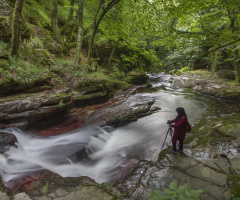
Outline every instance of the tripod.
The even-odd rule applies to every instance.
[[[167,137],[170,132],[170,134],[171,138],[173,134],[173,130],[172,127],[169,127],[166,135],[162,146],[161,151],[162,151],[164,145]]]

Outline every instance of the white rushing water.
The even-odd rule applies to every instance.
[[[143,141],[146,141],[146,136],[137,133],[137,131],[129,129],[128,131],[121,132],[121,129],[114,130],[114,133],[108,133],[103,129],[97,127],[93,128],[89,128],[77,130],[62,135],[47,137],[45,138],[41,137],[31,136],[17,129],[8,129],[4,131],[16,135],[17,141],[16,146],[12,146],[4,155],[0,155],[0,171],[2,178],[5,183],[25,176],[44,169],[47,169],[64,177],[69,177],[88,176],[94,179],[98,182],[103,182],[108,181],[111,176],[111,171],[118,167],[121,167],[126,159],[129,152],[132,152],[132,148],[136,149]],[[91,152],[89,158],[76,163],[71,161],[69,157],[76,152],[82,149],[87,144],[88,152]]]
[[[166,121],[174,118],[176,114],[175,109],[180,106],[184,107],[188,116],[190,123],[195,122],[205,111],[208,105],[203,97],[197,97],[191,93],[187,93],[183,91],[174,91],[169,88],[165,89],[156,89],[151,93],[141,93],[141,95],[150,95],[154,97],[156,101],[154,105],[161,107],[162,109],[151,115],[140,119],[124,127],[117,128],[110,133],[99,127],[90,127],[83,129],[76,130],[72,132],[56,136],[44,137],[33,136],[25,133],[17,129],[11,129],[3,130],[15,135],[17,138],[16,146],[12,146],[4,155],[0,155],[0,173],[5,184],[41,170],[46,169],[65,177],[69,177],[88,176],[94,179],[98,182],[105,182],[110,180],[114,171],[127,165],[128,160],[132,158],[154,160],[153,155],[157,155],[161,148],[168,129]],[[90,153],[89,157],[78,162],[75,162],[69,159],[74,153],[82,149],[86,145],[86,150]],[[161,84],[155,84],[156,88],[162,85],[169,86],[168,77],[164,77]],[[169,141],[170,137],[166,139]]]

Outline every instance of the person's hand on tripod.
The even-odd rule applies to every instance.
[[[171,126],[172,121],[170,120],[168,120],[167,123],[170,128]]]

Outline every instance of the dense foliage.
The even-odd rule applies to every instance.
[[[28,82],[34,82],[41,77],[57,78],[58,73],[65,77],[72,71],[81,76],[85,73],[99,72],[109,76],[124,78],[130,71],[155,72],[185,68],[191,69],[206,68],[219,75],[239,81],[240,73],[239,33],[240,29],[240,2],[236,0],[195,0],[191,1],[183,0],[127,0],[51,0],[19,0],[13,1],[1,0],[9,12],[1,17],[1,41],[0,68],[2,78],[11,76],[13,78],[29,67]],[[22,2],[24,8],[16,9]],[[58,67],[62,60],[68,60],[62,63],[63,67]],[[56,73],[56,69],[65,71]],[[20,32],[14,29],[18,29],[20,24]],[[11,19],[14,23],[11,28]],[[14,56],[18,57],[19,65],[17,60]],[[18,11],[22,9],[22,14]],[[34,80],[30,80],[32,75]]]

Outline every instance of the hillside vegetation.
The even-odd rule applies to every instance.
[[[133,0],[126,1],[118,0],[68,0],[17,0],[13,1],[7,0],[1,0],[0,15],[0,86],[2,95],[30,89],[34,87],[45,86],[53,88],[59,88],[68,87],[72,89],[77,89],[88,86],[93,82],[100,83],[112,90],[120,88],[127,89],[133,84],[140,84],[146,82],[145,72],[151,73],[184,69],[191,70],[203,68],[208,69],[210,73],[239,82],[240,71],[239,58],[240,3],[236,0],[232,1],[210,0],[190,1],[164,1],[160,0],[150,1],[141,0],[137,1]],[[140,79],[136,78],[140,75]]]

